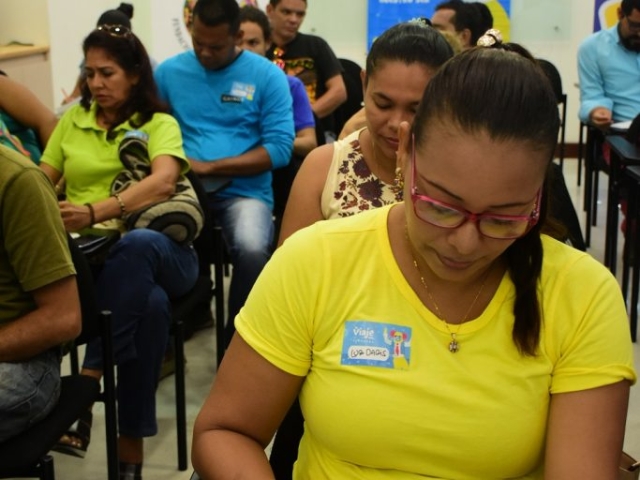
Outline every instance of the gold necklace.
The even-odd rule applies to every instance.
[[[406,235],[414,267],[418,273],[421,282],[426,292],[429,299],[434,306],[436,315],[444,324],[451,338],[448,348],[451,353],[457,353],[460,348],[457,338],[457,334],[461,327],[467,320],[470,313],[477,302],[483,290],[489,276],[490,268],[486,273],[478,291],[455,332],[451,330],[448,322],[442,313],[437,303],[431,293],[418,265],[413,252],[413,248],[407,234]]]

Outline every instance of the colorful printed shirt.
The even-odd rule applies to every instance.
[[[402,201],[402,190],[396,186],[385,183],[372,173],[363,156],[359,139],[360,133],[365,129],[361,129],[341,140],[334,142],[334,153],[321,198],[321,210],[325,219],[351,216],[357,213],[388,205]]]

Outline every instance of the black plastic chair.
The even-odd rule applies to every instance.
[[[26,431],[12,438],[0,445],[0,478],[39,478],[43,480],[55,480],[53,458],[48,453],[80,415],[97,401],[103,402],[105,407],[105,416],[108,480],[119,480],[119,469],[117,447],[117,420],[114,364],[112,350],[110,312],[102,312],[98,314],[94,294],[91,273],[86,259],[72,240],[68,241],[77,276],[77,280],[82,313],[82,332],[74,342],[75,346],[82,345],[95,338],[100,337],[102,343],[104,371],[102,392],[99,381],[91,377],[75,373],[62,377],[61,393],[58,404],[46,418]]]
[[[565,139],[566,134],[567,94],[563,92],[562,80],[560,74],[556,67],[549,61],[542,59],[537,59],[538,63],[544,71],[552,86],[558,104],[560,109],[560,137],[558,145],[558,158],[560,166],[562,169],[565,156],[565,148],[566,144]]]
[[[339,134],[347,121],[357,112],[362,108],[363,96],[363,91],[361,75],[362,69],[356,62],[348,59],[340,58],[339,61],[344,69],[342,74],[347,93],[347,100],[334,111],[335,133]]]
[[[193,243],[199,259],[199,275],[195,285],[190,291],[181,297],[172,301],[172,329],[175,364],[176,419],[177,431],[178,470],[185,471],[188,467],[186,400],[186,385],[184,343],[193,333],[192,319],[199,316],[210,315],[211,301],[215,297],[217,361],[219,366],[224,350],[224,301],[223,278],[223,241],[220,227],[214,225],[208,205],[207,194],[198,176],[192,170],[186,174],[192,184],[205,215],[205,220],[201,234]],[[214,265],[214,282],[211,281],[211,264]]]
[[[193,187],[204,212],[204,224],[201,233],[194,243],[199,259],[199,275],[193,288],[182,296],[171,301],[172,314],[171,335],[173,342],[176,417],[178,469],[184,472],[188,467],[185,364],[184,342],[192,336],[194,328],[193,319],[206,315],[210,316],[211,301],[215,296],[217,350],[219,365],[224,351],[224,301],[223,278],[223,244],[220,227],[214,226],[207,204],[207,194],[198,176],[190,170],[186,175]],[[77,373],[79,369],[78,365],[77,350],[71,349],[72,371]],[[215,285],[211,280],[210,265],[215,264],[214,273]],[[100,257],[104,261],[106,253]]]

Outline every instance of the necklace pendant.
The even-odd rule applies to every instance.
[[[451,342],[449,344],[449,351],[452,353],[457,353],[459,350],[459,344],[456,338],[456,336],[455,334],[451,334],[451,338],[452,338]]]

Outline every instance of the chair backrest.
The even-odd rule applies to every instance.
[[[566,97],[564,95],[561,76],[557,68],[552,63],[547,60],[543,59],[537,59],[538,63],[543,70],[550,82],[557,99],[557,103],[562,103]]]
[[[75,341],[75,345],[80,345],[84,344],[100,335],[98,319],[98,309],[92,272],[86,257],[77,244],[69,235],[67,238],[72,260],[76,271],[76,278],[81,308],[82,324],[82,328],[81,333]]]
[[[204,222],[202,230],[200,234],[193,243],[195,249],[198,255],[200,275],[210,275],[210,266],[213,262],[213,256],[211,246],[213,243],[213,230],[214,226],[207,193],[196,173],[191,169],[186,175],[193,187],[204,214]]]
[[[336,134],[339,134],[346,122],[357,112],[362,108],[363,94],[361,75],[362,68],[356,62],[346,59],[341,58],[339,60],[343,68],[343,78],[347,92],[347,100],[334,111],[334,115]]]

